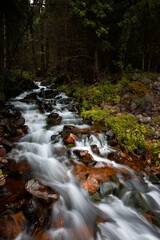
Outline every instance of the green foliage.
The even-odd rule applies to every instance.
[[[17,80],[22,80],[20,79],[27,80],[34,80],[35,76],[33,72],[21,70],[22,69],[14,69],[16,70],[11,70],[11,78],[16,81]]]
[[[82,117],[87,119],[91,119],[96,122],[102,122],[104,123],[106,118],[109,116],[109,111],[98,109],[100,108],[93,108],[95,109],[84,111],[82,111],[81,115]]]
[[[0,101],[4,101],[9,98],[15,96],[23,91],[27,90],[36,86],[34,84],[33,82],[34,78],[34,74],[30,72],[26,71],[21,72],[20,68],[15,70],[3,72],[0,73]]]
[[[137,93],[140,95],[143,95],[149,92],[149,88],[144,85],[146,84],[144,84],[140,81],[133,81],[135,82],[131,82],[128,84],[129,90],[130,92]]]
[[[145,147],[148,152],[148,153],[153,160],[154,158],[155,163],[158,165],[160,165],[160,141],[158,140],[149,140],[145,142]]]
[[[143,124],[139,124],[137,121],[137,118],[131,115],[127,114],[122,114],[120,115],[107,118],[105,122],[107,126],[113,130],[119,143],[127,148],[131,151],[133,151],[140,147],[144,147],[146,137],[150,135],[151,135],[152,132],[150,128],[147,126]]]

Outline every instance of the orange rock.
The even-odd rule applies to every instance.
[[[69,134],[65,137],[64,138],[63,140],[65,144],[74,144],[75,146],[76,142],[76,137],[71,133]]]
[[[111,176],[117,173],[117,170],[108,166],[104,166],[97,168],[94,166],[90,166],[78,165],[78,163],[75,167],[74,172],[74,174],[79,176],[80,183],[81,187],[85,188],[86,189],[91,192],[95,192],[98,190],[99,186],[100,183],[103,182],[107,181],[109,178],[109,176]]]
[[[89,150],[74,150],[73,152],[79,157],[81,158],[84,163],[85,161],[85,163],[94,161],[94,159],[92,155],[87,151]]]
[[[88,176],[87,181],[86,179],[86,183],[85,181],[81,186],[87,190],[88,192],[92,193],[96,192],[99,188],[99,184],[97,180],[91,176]]]
[[[1,218],[0,219],[0,234],[3,239],[15,239],[23,230],[24,232],[25,222],[26,220],[24,216],[20,211],[19,213],[7,215],[5,215]]]

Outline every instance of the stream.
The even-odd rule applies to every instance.
[[[52,206],[52,226],[47,231],[47,239],[68,240],[160,240],[160,206],[160,186],[150,182],[148,176],[144,173],[137,173],[132,169],[124,165],[119,164],[107,158],[107,154],[113,150],[107,143],[107,138],[105,132],[100,132],[97,134],[91,130],[91,126],[84,124],[80,117],[72,99],[63,93],[60,93],[49,87],[43,86],[38,82],[38,88],[30,92],[25,92],[14,99],[10,101],[14,108],[21,111],[29,128],[27,133],[16,145],[8,155],[17,162],[25,159],[29,162],[35,178],[42,184],[52,189],[59,194],[59,197]],[[110,167],[115,173],[98,182],[95,178],[91,179],[97,185],[97,191],[88,192],[84,178],[79,180],[78,174],[74,174],[74,170],[75,166],[93,168],[94,172],[98,171],[104,175],[103,171],[106,167]],[[90,162],[86,162],[80,161],[79,153],[88,153],[94,160]],[[73,140],[70,145],[64,143],[65,134],[70,134],[70,129],[72,133],[70,136]],[[18,236],[15,240],[24,240],[24,234],[31,235],[30,230],[28,229]],[[97,152],[93,151],[93,146],[96,146]],[[51,122],[57,118],[57,122]],[[78,130],[80,134],[75,135]],[[98,200],[93,199],[97,196]],[[56,224],[57,220],[61,223]]]

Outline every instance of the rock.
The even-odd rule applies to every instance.
[[[25,119],[21,117],[21,118],[16,119],[14,122],[15,126],[18,128],[22,127],[25,123]]]
[[[156,82],[155,81],[152,85],[152,88],[155,90],[160,91],[160,81]]]
[[[28,126],[27,125],[23,125],[22,130],[24,134],[27,134],[28,130]]]
[[[52,126],[57,125],[59,125],[61,122],[62,118],[63,117],[59,116],[59,114],[52,112],[52,113],[48,115],[47,122],[47,124]]]
[[[20,129],[16,129],[16,135],[21,138],[22,136],[23,138],[24,134],[23,130],[19,128]]]
[[[6,183],[5,176],[4,175],[0,173],[0,186],[6,185],[4,184]]]
[[[143,123],[150,123],[151,121],[151,117],[147,116],[149,117],[143,117],[143,116],[139,118],[140,122]]]
[[[83,183],[82,186],[84,188],[89,192],[91,193],[95,193],[99,188],[99,184],[97,180],[94,178],[90,176],[88,176],[86,182]]]
[[[16,126],[15,128],[14,124],[13,124],[9,123],[11,124],[6,124],[4,127],[4,132],[13,136],[16,136]]]
[[[53,89],[43,89],[45,88],[41,89],[41,92],[39,93],[39,97],[44,98],[51,99],[57,96],[58,95],[58,91]]]
[[[2,158],[6,157],[6,149],[2,146],[4,145],[0,145],[0,158]]]
[[[8,160],[6,158],[2,157],[0,157],[0,163],[4,164],[8,163]]]
[[[136,103],[134,102],[132,102],[130,108],[131,111],[133,111],[138,107]]]
[[[109,130],[106,132],[106,136],[110,138],[114,137],[115,135],[114,131],[113,130]]]
[[[20,233],[24,231],[25,227],[25,224],[26,220],[23,214],[24,213],[19,212],[18,213],[10,214],[5,215],[0,218],[0,233],[1,239],[12,240],[10,239],[15,239]]]
[[[93,153],[99,155],[100,153],[99,149],[97,145],[92,145],[90,146]]]
[[[23,179],[28,180],[32,178],[32,172],[31,168],[29,164],[26,160],[24,160],[17,162],[16,164],[16,161],[14,165],[13,163],[12,174],[16,179]]]
[[[94,160],[93,156],[90,154],[88,150],[74,150],[73,153],[81,159],[79,160],[81,160],[85,163],[93,162]]]
[[[75,135],[74,135],[71,133],[68,134],[68,135],[63,138],[63,141],[65,145],[71,144],[76,145],[76,139]]]
[[[61,104],[67,105],[71,103],[71,98],[67,97],[69,98],[63,98],[57,101],[60,103]]]
[[[14,144],[10,141],[4,138],[0,137],[0,144],[2,144],[6,150],[7,152],[11,150],[13,148]]]
[[[39,183],[37,180],[32,179],[28,181],[25,186],[26,190],[27,191],[38,198],[42,199],[48,202],[53,202],[59,198],[58,194],[55,193],[51,190]]]
[[[114,189],[117,189],[118,188],[117,184],[116,184],[112,182],[103,182],[100,187],[100,193],[102,197],[106,196],[112,193],[113,193]]]

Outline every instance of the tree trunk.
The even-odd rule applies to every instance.
[[[98,53],[98,49],[97,42],[94,50],[94,77],[93,81],[96,82],[98,80],[99,74],[99,62]]]
[[[144,51],[142,54],[142,71],[144,71],[145,66],[145,62]]]

